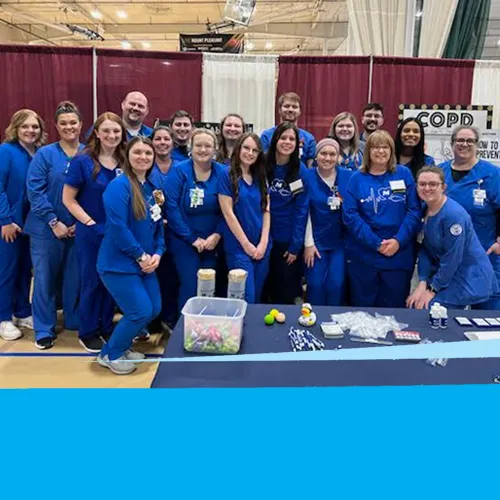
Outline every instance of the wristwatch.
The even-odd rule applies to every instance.
[[[56,218],[55,218],[50,221],[49,220],[49,225],[52,229],[53,228],[59,223],[59,220]]]
[[[146,253],[143,253],[140,257],[135,260],[139,263],[140,263],[144,262],[146,259]]]
[[[438,292],[436,290],[431,283],[430,283],[428,284],[427,285],[427,290],[430,291],[435,294]]]

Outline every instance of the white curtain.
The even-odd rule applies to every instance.
[[[258,134],[275,124],[275,106],[277,82],[277,56],[257,56],[203,53],[202,120],[210,122],[219,122],[227,113],[236,113],[241,115],[247,123],[253,124],[254,131]]]
[[[453,21],[458,3],[458,0],[426,0],[423,5],[423,10],[420,39],[419,52],[419,57],[425,57],[438,58],[442,57]]]
[[[349,43],[349,54],[354,55],[399,56],[405,56],[405,45],[407,0],[347,0],[349,19],[348,37]]]
[[[500,61],[490,61],[476,60],[473,79],[472,98],[471,104],[476,105],[480,105],[493,106],[492,128],[497,130],[500,129]]]

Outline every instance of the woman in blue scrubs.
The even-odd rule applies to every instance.
[[[460,204],[470,215],[477,235],[493,266],[497,279],[500,285],[500,222],[499,218],[500,208],[500,171],[498,167],[484,160],[477,158],[478,143],[480,139],[480,132],[474,127],[459,126],[452,133],[452,144],[454,159],[439,165],[443,170],[447,187],[446,195]],[[490,298],[482,303],[473,305],[473,309],[500,310],[500,293],[494,293]]]
[[[245,131],[245,124],[243,118],[237,114],[232,113],[225,116],[220,123],[220,132],[218,135],[218,148],[216,160],[220,163],[230,166],[231,164],[231,156],[238,140],[243,134]]]
[[[424,166],[430,166],[435,164],[434,157],[425,154],[425,131],[420,121],[410,116],[399,124],[395,138],[396,158],[398,164],[403,165],[409,168],[415,179],[419,170]]]
[[[243,269],[248,272],[245,291],[245,300],[249,303],[260,303],[264,284],[268,273],[270,252],[269,236],[270,224],[269,201],[265,171],[264,156],[259,137],[252,133],[244,133],[236,144],[232,159],[232,163],[229,171],[223,171],[219,181],[219,201],[225,220],[223,228],[223,242],[229,270],[238,269]]]
[[[218,198],[218,187],[219,179],[226,167],[213,160],[216,150],[217,142],[215,134],[207,129],[198,129],[191,136],[191,159],[176,165],[166,184],[166,208],[167,218],[171,231],[171,249],[180,280],[180,285],[178,306],[181,311],[189,297],[196,296],[197,286],[197,273],[200,268],[216,269],[218,246],[221,238],[222,218]]]
[[[170,334],[178,320],[178,308],[177,303],[179,291],[179,277],[175,265],[169,241],[170,227],[166,216],[165,205],[163,205],[164,233],[166,249],[156,271],[160,286],[162,302],[162,309],[158,318],[150,325],[149,331],[161,332],[163,328]],[[171,154],[173,147],[173,138],[170,128],[164,125],[160,125],[154,129],[151,138],[152,143],[155,153],[155,162],[149,176],[150,181],[164,190],[169,177],[172,173],[174,167],[178,162],[171,159]]]
[[[308,199],[304,183],[305,176],[307,169],[299,158],[299,137],[298,130],[295,125],[289,122],[284,122],[277,126],[272,136],[270,147],[266,159],[266,174],[269,185],[272,247],[270,261],[270,269],[265,287],[266,299],[275,304],[293,304],[296,298],[301,296],[302,262],[304,238],[308,212]]]
[[[347,112],[343,112],[334,117],[328,136],[334,139],[339,143],[340,149],[340,154],[339,165],[351,171],[356,171],[362,166],[363,150],[359,138],[359,130],[356,119],[352,113]]]
[[[419,254],[418,272],[420,281],[415,291],[408,297],[407,306],[419,309],[427,308],[435,302],[452,309],[461,309],[487,300],[499,288],[493,268],[476,234],[470,216],[460,204],[445,195],[446,187],[443,172],[439,167],[423,167],[417,175],[417,187],[419,196],[427,205],[424,219],[423,242]]]
[[[309,195],[309,216],[306,229],[304,259],[306,266],[307,294],[307,302],[316,305],[340,306],[345,304],[345,231],[342,220],[342,205],[352,171],[338,166],[340,155],[340,145],[333,139],[327,138],[318,142],[316,149],[316,168],[311,169],[306,172],[305,181]]]
[[[154,150],[150,139],[137,136],[129,142],[123,167],[123,175],[113,180],[104,193],[103,200],[106,213],[106,232],[99,253],[97,267],[101,279],[123,313],[123,317],[118,323],[107,343],[105,343],[97,359],[99,364],[117,374],[128,374],[136,370],[137,364],[145,358],[144,354],[131,350],[132,342],[161,311],[161,301],[159,283],[155,272],[159,265],[164,249],[162,208],[165,198],[163,190],[150,181],[149,177],[154,161]]]
[[[27,178],[27,195],[31,205],[31,209],[26,221],[25,231],[30,237],[31,256],[35,275],[32,303],[36,347],[46,349],[51,347],[56,336],[57,308],[57,298],[62,288],[62,300],[65,330],[79,330],[78,301],[80,287],[77,259],[74,242],[75,220],[62,202],[62,193],[66,175],[71,159],[84,147],[79,141],[82,125],[80,112],[74,104],[67,100],[59,104],[55,114],[55,125],[61,140],[39,148],[29,168]]]
[[[370,134],[365,146],[362,169],[351,176],[343,206],[343,217],[347,230],[347,245],[346,249],[351,305],[355,307],[405,307],[405,301],[410,291],[410,284],[415,262],[415,247],[416,237],[421,225],[421,208],[412,174],[408,168],[396,164],[394,141],[386,131],[379,130]]]
[[[44,123],[37,113],[28,109],[23,109],[14,113],[6,130],[4,142],[0,147],[0,224],[1,228],[0,249],[0,337],[5,340],[16,340],[23,335],[19,327],[33,329],[32,310],[29,298],[31,275],[31,263],[28,237],[24,231],[25,221],[29,211],[29,203],[26,193],[26,177],[30,163],[37,150],[46,140]]]
[[[67,173],[63,190],[63,203],[76,220],[75,242],[81,279],[79,313],[79,342],[86,351],[96,353],[100,351],[105,340],[110,336],[113,329],[113,321],[115,305],[112,298],[100,280],[96,267],[98,253],[105,231],[106,216],[103,203],[103,194],[111,181],[121,174],[126,148],[126,133],[120,117],[113,113],[105,112],[96,121],[84,150],[72,159]]]

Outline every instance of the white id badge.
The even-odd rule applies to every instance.
[[[291,191],[293,195],[298,194],[303,191],[303,184],[301,179],[297,179],[299,180],[294,181],[289,184],[290,191]]]
[[[150,209],[151,216],[153,221],[156,222],[161,219],[161,209],[158,204],[154,204]]]
[[[330,210],[334,211],[339,209],[341,204],[340,200],[338,197],[334,196],[329,196],[327,202],[330,208]]]
[[[195,189],[190,189],[190,206],[191,208],[195,208],[203,205],[204,197],[204,190],[199,188],[193,188]]]
[[[393,181],[390,181],[390,187],[393,192],[405,192],[406,190],[406,186],[404,180],[397,180]]]

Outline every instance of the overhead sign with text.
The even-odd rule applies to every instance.
[[[498,131],[491,130],[493,114],[493,106],[483,105],[428,105],[400,104],[399,109],[399,121],[412,117],[419,119],[424,127],[426,146],[426,153],[434,157],[437,164],[452,159],[451,135],[454,128],[460,125],[471,126],[478,128],[482,135],[482,142],[479,146],[478,156],[500,165],[500,160],[494,158],[495,137],[498,137]],[[490,160],[484,156],[491,156]]]
[[[244,34],[227,34],[205,33],[207,34],[193,35],[179,34],[180,52],[204,52],[227,53],[233,53],[238,54],[243,52],[244,46]]]

